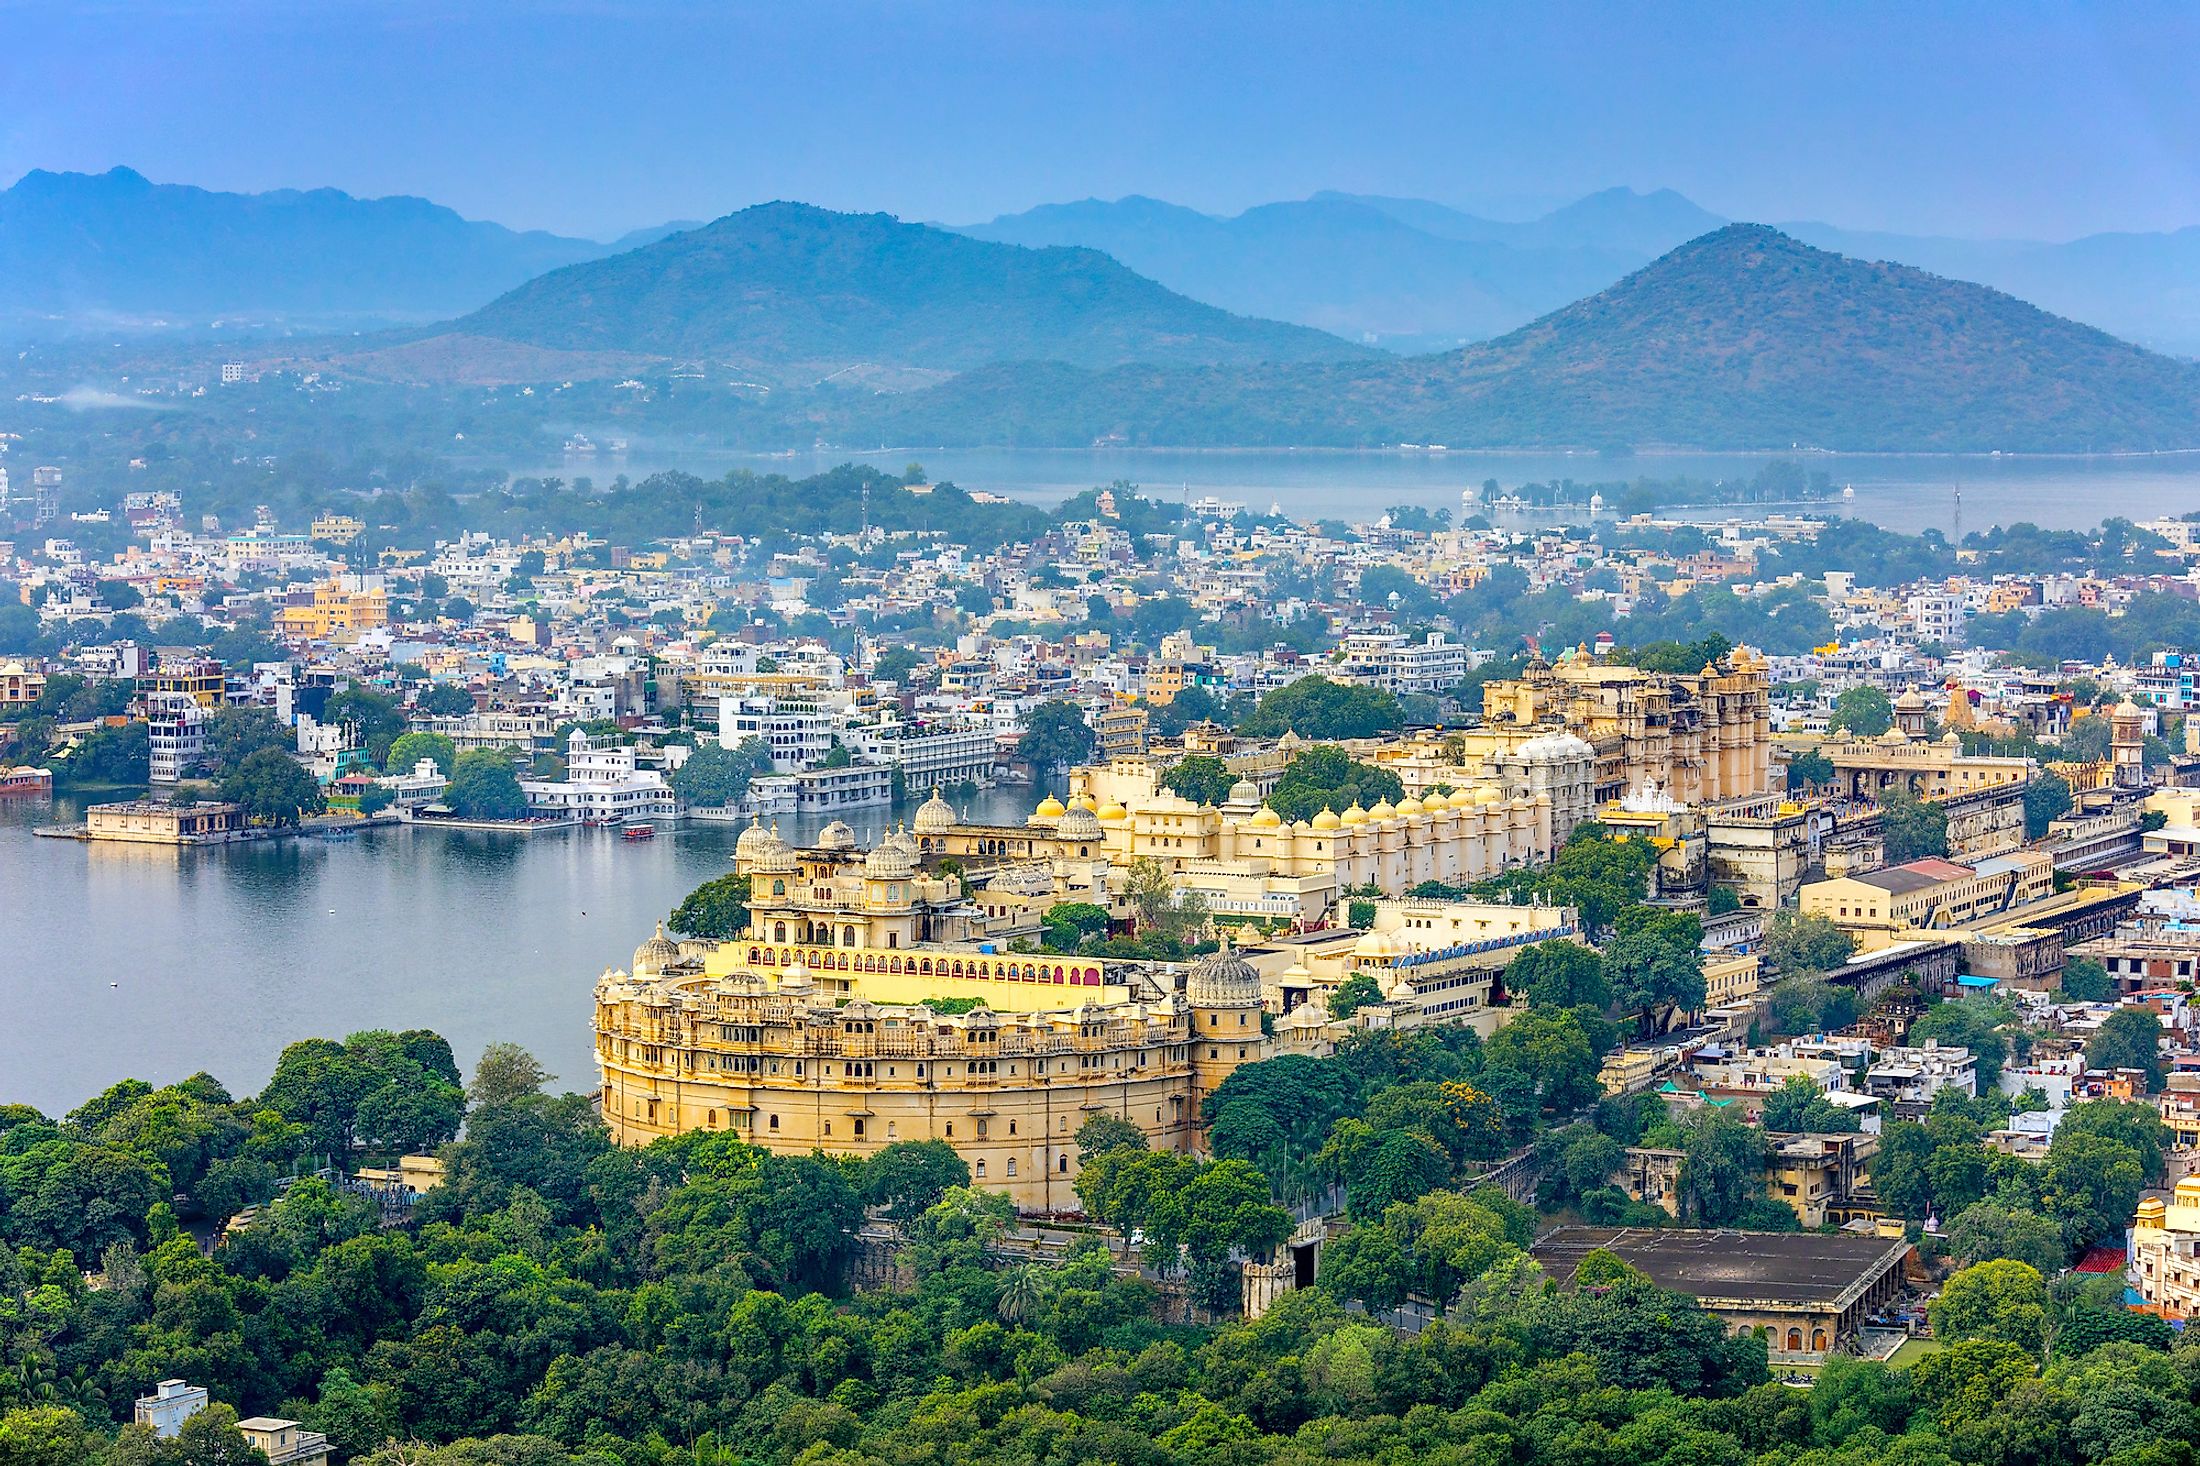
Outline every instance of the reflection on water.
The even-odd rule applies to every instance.
[[[0,802],[0,1060],[0,1102],[27,1102],[60,1114],[123,1076],[169,1083],[204,1068],[241,1094],[263,1085],[283,1044],[307,1036],[342,1036],[366,1027],[431,1027],[446,1034],[466,1062],[489,1040],[510,1039],[533,1049],[566,1085],[585,1090],[595,1083],[588,1028],[593,980],[605,966],[625,966],[634,948],[693,886],[727,872],[738,825],[685,825],[630,845],[613,832],[581,829],[527,836],[392,827],[337,841],[308,838],[193,850],[35,839],[32,826],[81,820],[76,800]],[[1033,795],[1009,788],[983,794],[971,810],[979,818],[1022,819]],[[848,819],[866,841],[914,810],[860,812]],[[809,839],[823,820],[782,820],[788,838]]]

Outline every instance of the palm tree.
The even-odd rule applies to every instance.
[[[1018,1268],[1010,1274],[997,1300],[996,1312],[1004,1322],[1019,1323],[1031,1318],[1044,1300],[1046,1288],[1035,1267],[1027,1265]]]

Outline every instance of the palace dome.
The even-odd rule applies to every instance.
[[[1388,821],[1398,816],[1400,811],[1385,798],[1378,801],[1377,805],[1368,811],[1369,818],[1378,822]]]
[[[1227,792],[1226,803],[1240,805],[1257,803],[1261,798],[1258,786],[1251,780],[1241,778],[1233,783]]]
[[[1446,803],[1453,809],[1470,809],[1476,802],[1474,791],[1466,786],[1454,787],[1446,799]]]
[[[1403,817],[1416,817],[1426,813],[1426,806],[1418,797],[1408,794],[1397,806],[1396,813]]]
[[[1326,806],[1312,818],[1310,827],[1316,831],[1328,832],[1338,830],[1341,825],[1341,818],[1331,809]]]
[[[780,874],[791,873],[796,869],[795,851],[779,835],[775,824],[755,848],[756,853],[751,864],[756,871]]]
[[[665,936],[663,924],[659,922],[654,935],[639,946],[634,953],[630,970],[639,976],[646,970],[655,972],[681,960],[680,946]]]
[[[1252,815],[1248,823],[1252,827],[1265,829],[1281,827],[1282,822],[1281,816],[1274,809],[1264,805]]]
[[[1033,819],[1043,821],[1052,821],[1060,818],[1066,811],[1066,806],[1059,800],[1050,794],[1043,799],[1034,811]]]
[[[736,842],[734,858],[737,863],[746,864],[753,863],[772,842],[774,838],[772,832],[752,816],[751,824],[743,830]]]
[[[1356,827],[1365,824],[1369,818],[1369,812],[1361,807],[1356,799],[1339,817],[1341,824],[1348,827]]]
[[[1127,818],[1128,812],[1122,804],[1111,800],[1099,806],[1095,816],[1104,823],[1111,823]]]
[[[819,831],[815,844],[818,849],[837,850],[852,848],[855,843],[854,831],[846,822],[836,819],[825,826]]]
[[[1219,950],[1194,964],[1187,978],[1186,997],[1191,1006],[1208,1008],[1257,1006],[1261,1001],[1261,985],[1258,971],[1231,947],[1226,934]]]
[[[874,880],[905,880],[915,875],[915,865],[907,852],[888,839],[874,846],[865,858],[865,877]]]
[[[914,818],[914,827],[919,834],[934,834],[946,832],[956,823],[956,813],[953,807],[935,790],[916,812]]]
[[[1056,835],[1061,838],[1072,839],[1098,839],[1103,833],[1098,817],[1091,809],[1078,805],[1072,805],[1056,823]]]

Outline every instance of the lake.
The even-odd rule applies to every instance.
[[[528,836],[387,827],[339,841],[304,838],[187,850],[35,838],[32,826],[78,820],[77,802],[0,801],[0,1102],[25,1102],[59,1115],[125,1076],[166,1084],[204,1068],[240,1095],[262,1088],[285,1043],[373,1028],[429,1027],[448,1037],[467,1069],[486,1042],[508,1039],[530,1048],[568,1089],[592,1090],[591,985],[607,966],[626,966],[634,949],[693,886],[727,873],[738,826],[689,824],[630,845],[611,831],[575,830]],[[1037,796],[1021,788],[986,791],[971,808],[978,818],[1022,819]],[[880,809],[848,820],[866,842],[889,825]],[[786,832],[807,838],[819,822],[803,819]]]
[[[2113,515],[2139,520],[2200,510],[2200,453],[2080,457],[1798,454],[1644,454],[1612,460],[1594,453],[1362,452],[1331,450],[932,450],[910,448],[775,455],[643,448],[624,456],[601,455],[515,469],[516,474],[609,479],[622,472],[636,478],[672,468],[714,478],[737,466],[800,477],[855,460],[897,472],[910,460],[922,462],[931,477],[1049,507],[1087,488],[1125,478],[1155,496],[1219,496],[1261,512],[1274,505],[1296,518],[1369,518],[1393,503],[1458,509],[1461,490],[1493,478],[1504,486],[1569,478],[1592,483],[1648,478],[1748,478],[1773,457],[1787,457],[1855,488],[1855,498],[1792,507],[1815,513],[1847,513],[1910,534],[1931,527],[1953,536],[2024,520],[2050,528],[2088,528]],[[1699,520],[1758,515],[1775,506],[1722,505],[1677,512]],[[1520,516],[1520,524],[1559,522],[1569,515]]]

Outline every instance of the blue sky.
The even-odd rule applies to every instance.
[[[503,223],[602,236],[671,217],[705,217],[778,196],[961,223],[1045,201],[1140,192],[1224,212],[1325,187],[1520,208],[1615,184],[1674,187],[1724,215],[1924,232],[2043,237],[2200,224],[2200,8],[2139,4],[1571,5],[1082,3],[558,3],[316,0],[37,4],[0,0],[0,179],[37,167],[97,170],[125,163],[157,179],[236,189],[331,185],[362,194],[415,193]]]

